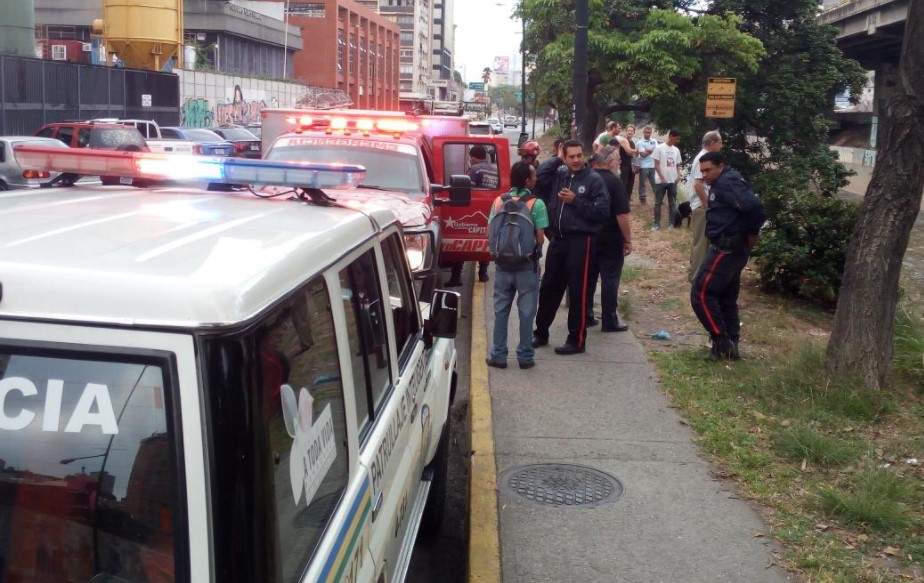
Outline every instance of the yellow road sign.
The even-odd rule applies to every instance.
[[[734,111],[736,88],[736,78],[709,78],[707,87],[706,104],[706,116],[712,118],[730,118],[734,117]]]

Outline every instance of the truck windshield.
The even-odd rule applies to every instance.
[[[265,158],[272,160],[279,160],[321,163],[344,163],[361,165],[366,168],[366,175],[362,182],[363,185],[394,191],[398,191],[418,197],[424,195],[424,183],[417,156],[412,154],[399,151],[391,151],[369,146],[378,142],[368,142],[357,147],[334,144],[310,144],[289,146],[283,145],[275,145]],[[387,145],[398,145],[385,142],[380,143]],[[411,146],[401,146],[407,149]]]
[[[132,355],[113,355],[0,345],[0,581],[29,581],[34,583],[87,582],[93,580],[166,582],[175,580],[175,528],[186,521],[177,515],[176,459],[169,410],[167,359]]]

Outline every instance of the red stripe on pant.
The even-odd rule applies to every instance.
[[[702,287],[700,291],[700,301],[707,319],[714,335],[719,335],[723,332],[718,328],[705,300],[705,293],[707,287],[716,267],[724,256],[724,254],[719,253],[709,267],[705,276]]]
[[[581,323],[579,335],[579,346],[583,347],[585,343],[585,338],[587,323],[587,292],[589,273],[589,261],[591,249],[592,236],[587,236],[586,241],[585,260],[583,278],[583,284],[581,294]]]

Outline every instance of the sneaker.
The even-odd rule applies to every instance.
[[[526,361],[522,361],[520,362],[519,363],[519,368],[522,369],[529,369],[534,367],[535,365],[535,361],[531,361],[525,362]]]
[[[660,229],[660,225],[656,223],[656,224],[653,225],[651,230],[653,231],[657,231]]]
[[[486,362],[488,366],[496,368],[503,369],[507,368],[507,361],[495,361],[490,358],[486,358]]]

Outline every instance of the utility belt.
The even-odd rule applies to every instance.
[[[726,253],[735,253],[747,251],[748,245],[747,236],[743,234],[731,234],[709,239],[711,245],[721,252]]]

